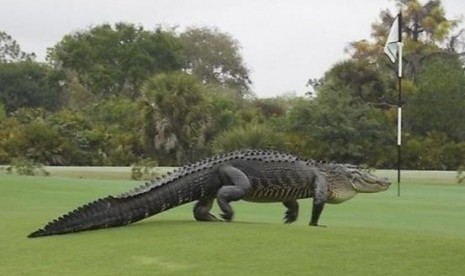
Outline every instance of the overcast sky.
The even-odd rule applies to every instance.
[[[293,91],[301,96],[308,89],[304,86],[309,78],[319,78],[335,63],[347,57],[343,50],[350,42],[362,39],[368,39],[370,35],[370,25],[377,20],[380,11],[387,8],[396,13],[394,0],[321,0],[317,1],[309,0],[126,0],[0,0],[0,29],[11,35],[20,45],[24,51],[36,53],[39,61],[45,60],[46,48],[51,47],[61,40],[64,35],[79,30],[85,30],[92,26],[104,23],[113,23],[122,21],[141,25],[150,30],[161,24],[169,27],[178,26],[182,29],[189,26],[204,27],[217,27],[220,31],[228,33],[240,43],[243,57],[253,82],[253,90],[260,97],[270,97]],[[442,0],[448,18],[453,19],[465,14],[465,0]]]

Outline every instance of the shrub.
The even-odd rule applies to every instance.
[[[13,173],[14,170],[17,174],[22,175],[26,175],[33,176],[39,174],[46,176],[48,176],[49,172],[44,169],[42,164],[25,158],[15,158],[12,162],[11,166],[7,167],[7,169],[6,169],[8,173]]]
[[[157,165],[157,161],[149,159],[145,159],[132,166],[131,171],[131,179],[136,180],[150,180],[157,176],[159,174],[153,170]]]
[[[465,184],[465,165],[464,165],[459,168],[457,176],[457,180],[458,184]]]
[[[249,125],[237,127],[224,132],[215,138],[212,144],[212,148],[215,153],[229,151],[246,148],[268,148],[284,150],[289,146],[283,134],[275,131],[271,127],[261,124],[249,124]]]

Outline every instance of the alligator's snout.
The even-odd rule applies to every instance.
[[[380,182],[382,186],[384,186],[385,189],[384,190],[390,189],[389,188],[391,184],[391,181],[386,177],[382,177],[384,178],[380,178]]]
[[[352,171],[353,179],[351,183],[354,188],[359,192],[371,193],[376,192],[385,191],[390,187],[391,183],[388,178],[384,177],[378,177],[371,174],[367,172]]]

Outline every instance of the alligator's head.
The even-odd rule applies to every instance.
[[[325,171],[326,177],[329,185],[329,195],[328,202],[339,203],[347,200],[359,193],[374,193],[384,191],[390,187],[389,179],[377,177],[357,167],[350,165],[330,164]]]

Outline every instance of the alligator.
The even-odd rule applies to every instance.
[[[297,219],[299,210],[298,199],[313,198],[310,226],[319,226],[318,221],[325,203],[341,203],[353,197],[358,193],[372,193],[387,190],[391,184],[387,178],[376,177],[365,170],[353,165],[306,160],[287,153],[270,150],[240,150],[219,155],[186,165],[162,177],[153,180],[129,192],[116,196],[107,196],[80,207],[50,222],[43,228],[32,233],[27,237],[37,237],[62,234],[127,225],[136,222],[180,205],[194,201],[193,214],[196,221],[231,221],[234,214],[230,202],[241,200],[256,202],[282,202],[287,209],[284,216],[285,223],[292,223]],[[215,198],[220,208],[222,220],[210,213]]]

